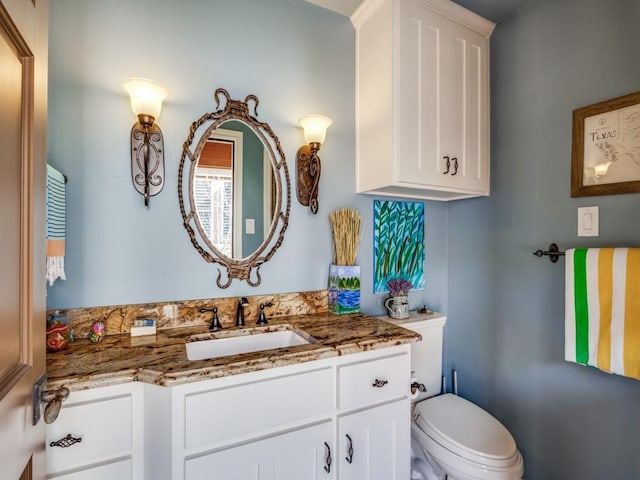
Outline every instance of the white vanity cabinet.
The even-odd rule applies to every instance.
[[[147,439],[154,444],[145,445],[147,479],[197,480],[214,478],[218,480],[269,480],[406,479],[409,475],[410,408],[408,399],[410,378],[410,345],[401,345],[387,348],[181,385],[169,388],[147,385],[146,416],[156,419],[146,425]],[[345,463],[345,434],[350,434],[356,443],[353,464]]]
[[[410,346],[406,344],[386,348],[178,385],[166,386],[137,382],[73,392],[63,406],[58,420],[47,427],[47,445],[70,434],[83,440],[69,447],[47,447],[47,478],[71,480],[87,479],[152,480],[334,480],[342,479],[405,480],[409,475],[410,412],[409,408]],[[351,464],[345,460],[349,450],[346,434],[351,438],[354,451]]]
[[[116,478],[120,480],[136,480],[144,478],[143,457],[143,438],[142,409],[143,405],[142,384],[136,383],[118,385],[72,392],[69,397],[63,404],[57,420],[46,427],[46,466],[47,478],[70,480],[82,479],[105,480]]]
[[[494,24],[447,0],[365,0],[352,17],[356,32],[356,191],[362,193],[441,200],[451,200],[489,195],[489,40]]]
[[[338,479],[343,480],[407,480],[410,475],[410,402],[407,398],[410,368],[410,359],[408,354],[402,353],[388,357],[349,364],[338,368],[338,397],[339,413],[337,421],[338,447]]]
[[[171,451],[171,464],[157,472],[159,479],[163,471],[172,471],[172,479],[198,480],[211,478],[211,471],[225,479],[297,479],[334,478],[326,475],[322,467],[329,463],[328,457],[333,444],[332,419],[334,400],[334,374],[330,364],[311,362],[310,363],[270,369],[168,388],[157,387],[153,393],[170,396],[171,425],[167,425],[172,443],[158,448],[159,451]]]

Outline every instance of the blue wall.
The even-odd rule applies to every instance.
[[[68,175],[67,282],[59,282],[47,290],[49,309],[317,290],[325,289],[332,252],[328,213],[336,208],[353,207],[360,208],[365,224],[359,261],[363,278],[363,311],[382,314],[382,296],[372,295],[372,197],[354,195],[354,70],[355,34],[349,19],[299,0],[176,1],[172,0],[57,0],[50,5],[49,161]],[[320,112],[334,118],[320,154],[323,162],[318,215],[297,204],[293,190],[290,224],[282,247],[261,270],[263,284],[255,289],[235,280],[226,291],[215,287],[216,267],[204,261],[190,243],[180,215],[177,192],[177,172],[182,146],[192,121],[215,109],[212,92],[218,87],[226,88],[234,98],[241,99],[251,92],[259,96],[259,119],[268,122],[281,140],[294,186],[295,152],[305,139],[296,121],[306,113]],[[165,189],[144,208],[142,197],[131,187],[129,134],[135,118],[120,82],[131,76],[149,77],[165,84],[170,92],[158,121],[164,133],[166,178]],[[414,306],[427,302],[440,310],[446,305],[446,205],[427,202],[427,290],[411,294]],[[141,35],[141,25],[150,32]]]
[[[342,207],[360,207],[365,223],[361,252],[364,312],[381,313],[382,296],[372,296],[372,197],[354,195],[354,31],[348,19],[298,0],[173,1],[169,0],[58,0],[51,2],[50,57],[49,161],[69,175],[67,280],[48,289],[48,308],[62,308],[324,289],[332,252],[327,212]],[[490,410],[511,429],[525,457],[528,480],[640,478],[640,383],[563,362],[563,262],[554,265],[530,254],[556,240],[561,246],[640,244],[639,195],[621,195],[574,199],[569,198],[571,110],[640,89],[639,1],[631,0],[535,0],[498,27],[492,39],[492,197],[446,204],[426,201],[427,290],[412,294],[412,307],[425,302],[449,314],[446,343],[447,369],[458,368],[461,393]],[[260,99],[260,119],[269,122],[279,136],[293,173],[295,151],[304,140],[296,119],[309,112],[325,113],[334,119],[321,153],[323,165],[318,216],[292,201],[291,222],[281,249],[262,269],[263,284],[256,289],[236,280],[227,291],[215,288],[216,267],[204,262],[191,245],[180,218],[176,185],[180,150],[192,121],[215,107],[211,94],[217,86],[227,88],[235,99],[254,92]],[[159,120],[165,136],[167,184],[147,209],[132,187],[129,172],[129,131],[135,119],[119,82],[130,76],[146,76],[165,83],[171,92]],[[589,240],[576,238],[577,206],[600,205],[601,237]],[[143,42],[137,34],[141,24],[153,31],[153,41]]]
[[[554,265],[531,254],[555,241],[562,247],[618,245],[640,246],[639,194],[570,198],[571,128],[573,109],[640,90],[640,34],[640,2],[633,0],[539,0],[527,3],[516,15],[498,26],[491,40],[492,124],[492,196],[486,199],[457,202],[449,206],[449,319],[447,327],[447,366],[458,369],[461,394],[488,408],[511,429],[525,457],[526,478],[538,480],[640,479],[640,382],[563,362],[564,260]],[[577,207],[593,205],[600,207],[600,238],[577,238]]]

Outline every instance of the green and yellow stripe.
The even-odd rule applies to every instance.
[[[565,360],[595,367],[605,371],[640,379],[640,249],[616,249],[612,248],[592,249],[580,248],[567,251],[567,266],[565,344]]]

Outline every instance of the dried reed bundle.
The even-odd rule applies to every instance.
[[[355,265],[357,255],[358,251],[360,238],[361,216],[357,209],[346,208],[330,212],[330,221],[332,230],[334,249],[334,256],[333,261],[335,265],[344,265],[351,266]]]

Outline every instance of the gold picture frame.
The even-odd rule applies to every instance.
[[[592,105],[573,110],[571,189],[571,196],[576,197],[640,192],[640,91]]]

